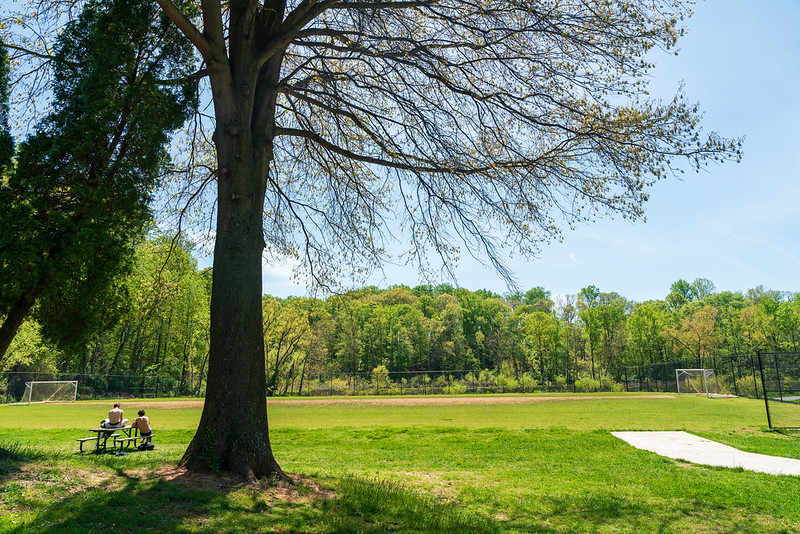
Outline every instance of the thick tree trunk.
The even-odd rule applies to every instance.
[[[30,299],[25,295],[21,295],[6,317],[0,329],[0,362],[3,359],[10,345],[28,313],[35,302],[35,297]]]
[[[283,53],[274,51],[265,55],[274,45],[285,40],[283,27],[285,2],[273,1],[263,3],[235,2],[228,4],[228,18],[224,24],[219,3],[203,2],[203,30],[200,34],[169,1],[157,0],[167,14],[203,54],[213,95],[216,125],[214,140],[217,152],[218,205],[211,305],[210,343],[205,403],[198,430],[180,463],[190,469],[222,469],[251,477],[284,476],[272,453],[269,437],[266,407],[265,355],[262,327],[262,297],[263,207],[275,133],[275,112]]]
[[[261,273],[263,242],[262,220],[267,159],[265,151],[253,150],[247,134],[226,136],[217,142],[220,168],[219,174],[218,213],[211,306],[210,350],[207,387],[204,409],[197,433],[180,463],[191,469],[222,469],[253,478],[283,474],[273,456],[269,438],[266,407],[265,360],[263,340],[261,298],[262,292]]]

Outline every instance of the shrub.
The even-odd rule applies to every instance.
[[[575,390],[578,392],[595,392],[600,391],[601,386],[600,381],[595,379],[589,378],[578,378],[575,383]]]
[[[501,373],[496,379],[497,386],[499,387],[502,392],[515,392],[520,390],[520,386],[519,381],[512,377],[506,375]]]
[[[566,377],[562,376],[557,376],[555,379],[554,384],[556,389],[561,392],[566,391],[567,387],[567,381]]]
[[[468,391],[467,386],[463,383],[459,381],[454,381],[450,386],[450,394],[466,394]]]

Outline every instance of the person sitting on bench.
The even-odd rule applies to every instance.
[[[137,428],[141,437],[145,437],[147,443],[151,443],[152,427],[151,429],[149,418],[145,414],[145,410],[141,408],[138,412],[138,416],[133,422],[131,426],[133,428]]]
[[[120,403],[114,403],[112,410],[109,411],[109,417],[101,422],[101,428],[110,428],[110,429],[123,427],[128,421],[128,419],[123,418],[124,414],[123,410],[120,407]]]

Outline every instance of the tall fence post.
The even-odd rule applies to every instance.
[[[761,354],[757,349],[756,354],[758,361],[762,384],[762,389],[764,396],[765,405],[769,428],[772,430],[771,416],[770,414],[769,403],[767,395],[766,383],[764,375],[763,364]]]

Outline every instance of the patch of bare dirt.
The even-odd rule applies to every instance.
[[[614,395],[585,396],[577,395],[551,396],[478,396],[467,395],[455,397],[437,396],[429,395],[414,397],[346,398],[316,399],[269,399],[269,403],[281,403],[318,406],[348,404],[402,406],[449,405],[500,405],[531,404],[557,402],[584,402],[600,400],[626,400],[646,398],[674,398],[674,395],[638,395],[634,396]]]
[[[155,476],[169,482],[182,483],[191,488],[227,492],[235,487],[243,485],[242,479],[232,474],[227,473],[203,472],[190,471],[182,467],[176,466],[168,466],[156,471]]]
[[[201,489],[226,493],[241,488],[248,488],[252,491],[267,494],[271,499],[295,503],[306,502],[310,500],[333,498],[333,491],[323,488],[315,481],[297,475],[287,474],[289,480],[281,480],[273,484],[268,484],[262,480],[247,482],[240,477],[229,473],[215,472],[202,472],[190,471],[180,466],[168,466],[157,471],[154,476],[169,482],[181,483],[193,489]]]
[[[455,492],[452,483],[444,479],[441,474],[428,472],[400,472],[399,474],[404,477],[417,480],[430,489],[430,492],[442,501],[455,502]]]

